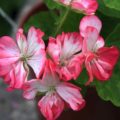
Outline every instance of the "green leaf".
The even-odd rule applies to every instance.
[[[106,101],[110,101],[116,106],[120,107],[120,77],[119,76],[120,72],[119,74],[120,70],[120,61],[116,66],[114,70],[114,72],[110,80],[107,81],[102,83],[103,82],[97,81],[95,83],[98,95],[104,100]]]
[[[98,0],[99,6],[98,12],[99,11],[105,15],[108,16],[116,18],[120,18],[120,11],[118,11],[114,9],[107,7],[103,1],[102,0]]]
[[[45,32],[45,35],[44,40],[48,40],[48,37],[52,34],[53,30],[55,27],[54,22],[55,24],[55,18],[56,18],[54,13],[53,12],[49,12],[45,11],[47,12],[41,12],[30,17],[30,19],[25,23],[24,28],[27,33],[28,29],[32,26],[36,26],[34,27],[39,28],[44,32]]]
[[[113,9],[118,10],[120,11],[120,0],[103,0],[106,6]]]
[[[120,22],[115,28],[108,36],[106,39],[107,44],[110,45],[115,45],[120,48]]]
[[[53,9],[60,8],[61,6],[61,5],[52,0],[44,0],[44,2],[47,6],[48,8],[52,10]]]

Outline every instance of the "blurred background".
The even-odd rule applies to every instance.
[[[36,105],[35,101],[26,101],[22,96],[22,92],[20,91],[7,92],[6,89],[7,86],[0,80],[0,120],[43,120],[42,118],[38,117],[38,115],[36,111]],[[17,28],[22,25],[24,21],[29,15],[33,8],[37,8],[41,4],[41,0],[10,0],[0,0],[0,9],[2,16],[0,14],[0,36],[7,35],[13,36],[14,38],[14,34]],[[66,119],[73,120],[120,120],[120,108],[115,107],[112,103],[101,100],[98,96],[95,90],[96,89],[89,89],[85,98],[87,100],[87,104],[85,108],[82,111],[78,112],[69,111],[65,111],[58,120],[68,120]],[[12,21],[6,20],[6,15],[8,15]]]

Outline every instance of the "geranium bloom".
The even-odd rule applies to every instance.
[[[32,26],[29,30],[27,38],[24,36],[23,31],[22,29],[19,29],[16,36],[17,43],[15,43],[13,39],[11,37],[5,36],[1,37],[0,40],[0,76],[4,76],[6,82],[10,84],[9,88],[20,88],[27,79],[27,76],[29,72],[29,70],[28,66],[30,66],[33,70],[37,78],[39,78],[43,69],[45,62],[46,57],[45,56],[45,47],[42,37],[44,34],[42,31],[33,27]]]
[[[49,59],[46,64],[46,65],[42,80],[34,79],[29,81],[24,84],[24,92],[23,96],[27,99],[34,99],[37,93],[41,93],[45,94],[38,103],[39,108],[42,113],[47,120],[55,120],[61,113],[65,107],[69,107],[76,111],[81,109],[84,107],[85,103],[84,99],[83,99],[81,94],[80,93],[80,88],[79,88],[74,85],[70,83],[60,81],[59,77],[56,72],[55,69],[56,69],[54,64]]]
[[[84,54],[85,58],[85,65],[90,77],[88,82],[86,83],[87,85],[91,82],[93,81],[93,76],[94,76],[99,80],[108,80],[110,77],[112,73],[112,71],[117,61],[119,56],[119,52],[117,48],[113,46],[111,47],[104,47],[104,43],[105,44],[103,39],[99,34],[101,27],[102,26],[100,20],[95,16],[85,16],[87,17],[83,18],[80,24],[80,32],[82,36],[84,36],[82,52]]]
[[[98,7],[98,4],[96,0],[54,0],[61,3],[67,6],[70,6],[71,8],[81,12],[88,15],[91,15],[95,13]]]
[[[72,33],[62,33],[62,35],[58,35],[56,38],[56,39],[51,37],[49,40],[49,42],[48,46],[47,51],[49,55],[52,59],[56,65],[57,67],[57,71],[59,74],[61,79],[65,80],[66,81],[73,79],[76,79],[79,75],[82,69],[81,64],[82,66],[82,62],[83,63],[81,54],[80,54],[82,46],[82,39],[79,33],[75,33],[76,32]]]

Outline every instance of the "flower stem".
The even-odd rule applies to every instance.
[[[55,32],[54,35],[55,36],[59,33],[67,17],[69,13],[70,9],[68,6],[62,18],[59,22]]]

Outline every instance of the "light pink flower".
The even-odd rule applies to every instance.
[[[98,4],[96,0],[72,0],[71,5],[72,8],[82,12],[85,14],[89,15],[93,15],[96,11],[98,7]]]
[[[101,21],[97,16],[93,15],[91,16],[87,16],[83,17],[80,23],[80,26],[79,27],[81,36],[83,36],[84,37],[86,33],[86,28],[88,27],[92,27],[96,28],[99,33],[100,33],[100,31],[102,27],[102,22]]]
[[[93,15],[96,11],[98,7],[98,5],[97,0],[54,0],[56,1],[67,6],[70,6],[71,8],[81,12],[88,15]]]
[[[82,69],[81,65],[82,65],[83,62],[81,54],[80,54],[82,46],[82,39],[79,33],[75,33],[76,32],[72,33],[62,33],[62,35],[58,35],[56,38],[55,40],[55,38],[51,38],[50,37],[48,46],[47,51],[49,55],[56,65],[57,67],[56,69],[60,76],[60,78],[66,81],[73,79],[76,79],[79,75]]]
[[[103,81],[107,80],[111,77],[112,73],[112,71],[118,59],[119,55],[119,50],[115,47],[114,46],[110,47],[104,47],[104,40],[99,34],[101,27],[101,23],[99,19],[97,17],[93,16],[91,16],[83,18],[83,22],[82,20],[80,26],[81,30],[80,33],[84,36],[82,52],[84,54],[85,58],[85,66],[87,70],[89,75],[89,79],[87,83],[85,84],[87,85],[91,82],[93,81],[94,76],[99,80],[103,80]]]
[[[65,106],[66,105],[76,111],[81,109],[84,107],[85,103],[84,99],[83,99],[81,94],[80,93],[80,89],[74,85],[73,85],[70,83],[60,81],[59,77],[57,74],[55,69],[56,69],[54,64],[49,60],[48,60],[46,64],[46,65],[42,80],[34,79],[29,81],[24,84],[24,91],[23,96],[27,99],[34,99],[37,93],[45,94],[46,95],[42,97],[38,104],[40,110],[44,116],[48,120],[55,120],[61,113],[64,110]]]
[[[45,56],[45,47],[42,37],[44,34],[42,31],[33,27],[32,26],[29,30],[27,38],[24,36],[23,31],[22,29],[19,29],[17,33],[16,38],[17,41],[15,43],[14,41],[11,37],[5,36],[1,37],[0,40],[0,76],[4,76],[5,80],[8,84],[10,84],[9,88],[21,88],[23,84],[27,79],[27,76],[29,72],[29,70],[28,66],[30,66],[33,70],[34,71],[37,78],[39,78],[43,70],[43,69],[45,62],[46,57]]]

